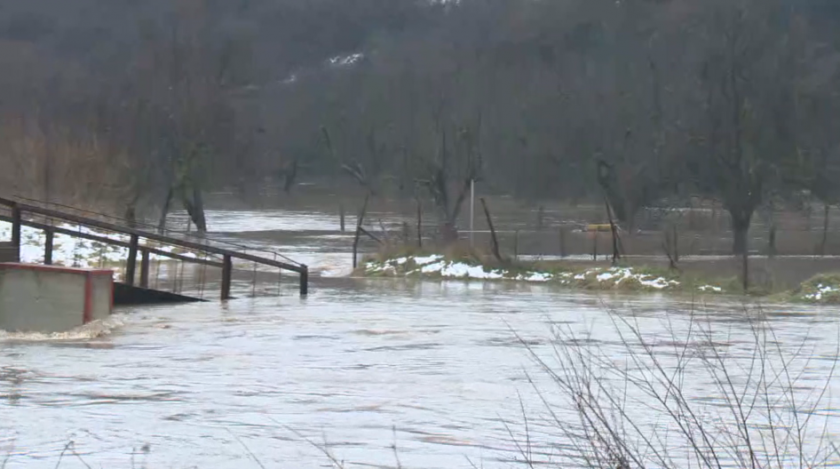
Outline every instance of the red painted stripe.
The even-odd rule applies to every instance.
[[[57,266],[50,266],[34,264],[10,263],[0,263],[0,269],[12,269],[29,270],[79,274],[99,276],[113,276],[113,271],[105,269],[85,269]]]
[[[83,324],[86,324],[92,321],[93,317],[93,275],[89,274],[85,276],[85,297],[83,317]]]

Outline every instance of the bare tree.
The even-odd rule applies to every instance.
[[[731,217],[734,241],[733,252],[740,255],[748,250],[748,234],[753,214],[762,202],[766,191],[778,182],[779,170],[786,160],[797,155],[794,135],[795,45],[790,28],[784,26],[784,8],[777,1],[763,2],[751,0],[740,0],[733,2],[712,2],[702,16],[702,36],[695,41],[699,48],[701,102],[696,103],[702,111],[699,122],[700,132],[691,136],[698,148],[687,162],[695,183],[703,191],[722,200]]]

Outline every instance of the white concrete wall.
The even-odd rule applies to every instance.
[[[9,331],[53,333],[66,331],[84,324],[87,319],[101,319],[110,314],[111,308],[111,278],[103,272],[35,265],[11,264],[0,264],[0,328]]]

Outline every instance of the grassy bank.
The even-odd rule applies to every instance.
[[[670,269],[660,266],[626,262],[614,266],[604,263],[563,260],[557,261],[526,261],[500,260],[480,251],[454,248],[446,251],[436,252],[417,250],[394,250],[384,251],[365,259],[354,272],[355,276],[462,280],[469,281],[514,281],[557,285],[570,288],[594,291],[649,292],[669,292],[695,295],[744,294],[741,278],[729,275],[715,275],[706,269]],[[819,274],[793,287],[768,281],[754,282],[747,293],[750,297],[765,297],[775,301],[817,304],[840,304],[840,274]]]
[[[599,266],[588,263],[569,261],[536,261],[532,262],[507,260],[499,261],[483,253],[470,250],[452,250],[448,252],[436,253],[420,251],[396,251],[384,252],[364,260],[355,273],[359,276],[374,277],[411,277],[435,279],[486,280],[495,281],[519,281],[539,283],[551,283],[564,286],[589,290],[648,291],[686,291],[706,293],[723,293],[735,287],[737,279],[709,279],[701,276],[653,266],[635,266],[631,265]]]

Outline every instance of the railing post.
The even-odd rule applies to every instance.
[[[53,265],[53,260],[54,238],[55,233],[52,228],[47,228],[45,231],[45,242],[44,265]]]
[[[148,249],[141,249],[141,263],[140,286],[141,288],[148,289],[149,285],[150,261],[150,253]]]
[[[300,296],[308,296],[308,266],[302,265],[302,269],[300,273]]]
[[[224,255],[223,260],[222,280],[221,289],[221,300],[227,300],[231,298],[230,292],[231,290],[232,270],[232,260],[230,255]]]
[[[21,234],[22,216],[22,212],[18,205],[14,204],[12,207],[12,243],[17,253],[16,258],[20,261],[21,249]]]
[[[136,262],[139,240],[138,235],[134,234],[131,235],[129,251],[127,262],[125,284],[132,286],[134,285],[136,266]]]

